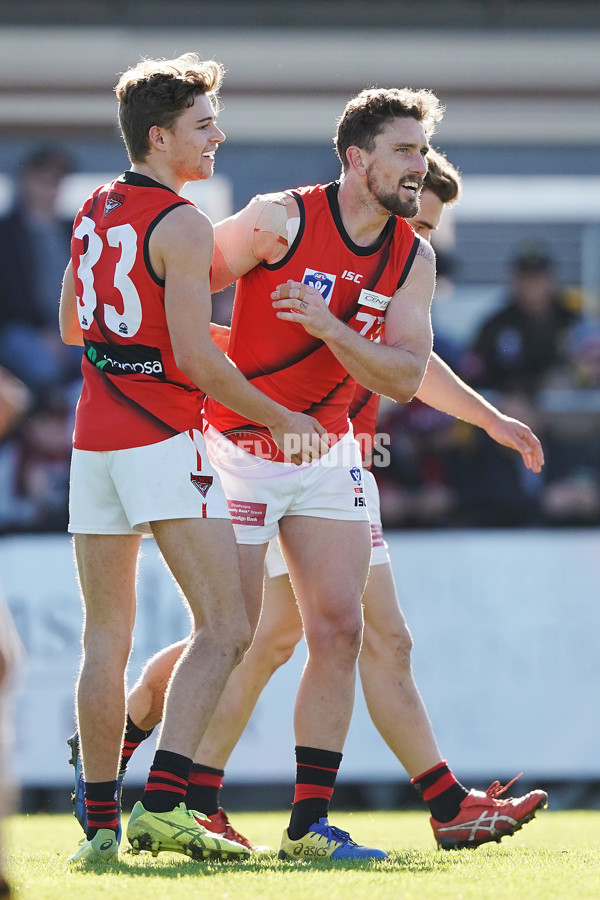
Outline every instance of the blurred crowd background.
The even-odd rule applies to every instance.
[[[0,374],[19,379],[28,389],[27,413],[0,441],[0,534],[65,531],[72,421],[80,384],[80,351],[60,344],[57,315],[61,278],[69,256],[70,226],[78,204],[95,185],[128,167],[116,125],[116,104],[111,92],[119,73],[143,55],[170,56],[189,50],[220,59],[227,67],[221,123],[229,138],[217,154],[215,184],[198,200],[215,219],[240,207],[255,193],[336,179],[340,170],[331,146],[336,117],[352,94],[367,86],[428,87],[437,93],[446,107],[445,120],[433,141],[461,171],[464,181],[463,199],[446,216],[435,243],[440,277],[434,304],[435,350],[465,379],[504,411],[528,423],[542,440],[547,461],[541,476],[529,474],[515,453],[495,445],[485,434],[414,401],[405,406],[384,402],[378,431],[390,434],[391,465],[374,469],[381,488],[383,526],[393,529],[573,527],[600,526],[600,71],[598,3],[500,0],[417,4],[398,2],[201,2],[178,0],[166,3],[101,0],[38,2],[4,0],[0,5],[0,325]],[[232,292],[214,296],[214,320],[229,323]]]

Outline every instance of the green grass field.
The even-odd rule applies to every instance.
[[[385,862],[347,864],[324,862],[311,863],[279,862],[275,850],[240,863],[195,863],[180,855],[160,854],[156,859],[147,853],[136,856],[122,849],[118,863],[68,869],[64,861],[76,848],[81,832],[71,815],[12,816],[4,825],[7,867],[18,898],[37,900],[97,900],[120,897],[129,900],[208,898],[212,900],[301,900],[324,897],[328,900],[446,900],[482,900],[572,898],[600,898],[600,811],[543,812],[514,837],[478,849],[446,852],[436,849],[425,812],[339,813],[332,817],[333,823],[350,831],[356,840],[386,849],[391,857]],[[234,824],[258,843],[277,847],[288,814],[282,813],[238,813],[232,816]]]

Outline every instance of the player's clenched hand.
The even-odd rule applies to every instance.
[[[515,450],[520,453],[526,467],[536,473],[540,472],[544,463],[544,454],[540,441],[527,425],[513,418],[503,415],[494,420],[488,431],[489,436],[498,443]]]
[[[331,313],[327,304],[321,293],[315,288],[304,283],[290,280],[280,285],[271,294],[273,306],[279,319],[301,324],[309,334],[319,338],[325,340],[335,326],[339,324],[339,320]]]
[[[321,457],[329,451],[329,442],[327,433],[323,426],[314,418],[303,413],[286,410],[280,421],[275,425],[270,425],[270,431],[277,445],[287,458],[297,465],[304,463],[309,463]]]

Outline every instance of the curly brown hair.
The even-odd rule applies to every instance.
[[[185,109],[193,105],[196,95],[207,94],[215,105],[225,71],[222,64],[213,60],[201,61],[197,54],[189,52],[171,60],[143,58],[138,64],[122,74],[115,88],[115,92],[119,103],[119,125],[131,162],[143,162],[147,157],[150,147],[148,133],[153,124],[169,130]]]
[[[436,95],[428,90],[370,88],[362,91],[348,102],[337,124],[337,131],[334,139],[335,149],[345,172],[348,167],[346,152],[350,146],[357,146],[369,152],[373,150],[375,139],[385,128],[388,123],[396,118],[414,118],[422,124],[428,138],[434,133],[436,124],[443,118],[444,109]]]

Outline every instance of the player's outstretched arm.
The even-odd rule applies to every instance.
[[[544,455],[540,441],[527,425],[502,413],[463,381],[454,372],[434,351],[430,357],[425,376],[416,394],[418,399],[432,407],[483,429],[495,441],[520,453],[526,467],[539,474],[544,463]]]

